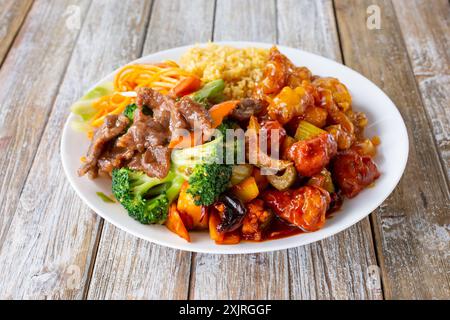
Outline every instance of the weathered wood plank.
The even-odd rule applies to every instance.
[[[0,297],[4,298],[61,299],[82,299],[89,278],[90,266],[95,253],[101,219],[84,205],[70,186],[64,175],[59,154],[59,143],[62,128],[69,113],[69,106],[103,75],[139,55],[144,38],[150,3],[136,0],[130,1],[94,1],[87,16],[50,116],[23,191],[0,253]],[[54,20],[65,12],[65,6],[59,7],[58,2],[49,2],[50,7],[58,7],[60,11],[48,10],[49,17],[45,15],[41,17],[57,27],[46,30],[62,29],[66,32],[64,25],[60,25]],[[44,108],[37,109],[28,101],[23,105],[35,112],[33,118],[28,114],[23,117],[36,121],[37,113],[46,112]],[[48,84],[51,78],[35,76],[34,84]],[[37,92],[28,99],[35,98],[38,104],[48,103],[49,108],[53,101],[39,101]],[[59,68],[49,74],[59,79],[64,70]],[[41,70],[41,66],[35,61],[35,66],[29,66],[29,72]],[[55,61],[47,62],[58,65],[61,57],[51,55]],[[41,95],[48,89],[44,86],[37,86]],[[51,54],[52,50],[62,54],[56,47],[51,46],[47,54]],[[30,14],[30,20],[36,14],[44,12],[44,8]],[[15,101],[13,109],[20,108],[20,100]],[[117,12],[127,12],[127,15],[117,15]],[[20,166],[18,159],[13,160]],[[36,47],[36,54],[41,54]]]
[[[450,212],[449,190],[433,139],[431,126],[428,122],[400,31],[391,1],[371,0],[346,1],[336,0],[335,5],[345,63],[365,75],[379,85],[394,101],[402,114],[408,128],[410,140],[409,162],[403,178],[396,190],[372,216],[379,262],[382,269],[383,286],[385,297],[389,299],[416,298],[448,298],[450,294],[450,281],[448,271],[450,267],[450,240],[449,236]],[[366,10],[371,5],[377,5],[381,10],[381,29],[370,30],[366,25]]]
[[[382,299],[383,295],[379,275],[379,269],[376,262],[375,252],[371,236],[369,219],[367,218],[354,226],[332,237],[311,245],[289,250],[289,259],[292,299],[322,299],[355,300]]]
[[[407,2],[395,0],[393,3],[403,35],[413,69],[422,97],[426,110],[431,122],[434,135],[446,172],[448,181],[450,181],[450,82],[450,3],[445,0],[436,0],[430,1],[416,0]]]
[[[196,300],[201,299],[213,300],[216,299],[232,300],[253,299],[289,299],[289,293],[288,264],[286,250],[270,253],[234,255],[193,254],[193,266],[191,278],[190,299]]]
[[[0,171],[0,245],[8,228],[17,205],[18,199],[32,162],[52,105],[79,32],[77,28],[67,28],[64,13],[73,1],[59,1],[55,3],[42,1],[35,3],[17,37],[0,71]],[[82,22],[90,2],[86,0],[78,3],[78,19]]]
[[[90,299],[114,299],[121,298],[144,299],[186,299],[188,295],[191,255],[192,254],[155,245],[130,235],[105,222],[88,297]],[[204,42],[211,39],[214,3],[208,0],[185,1],[181,0],[155,0],[144,48],[144,55],[163,49],[199,42]],[[170,18],[166,15],[170,12]]]
[[[11,0],[0,0],[0,65],[1,65],[13,41],[23,22],[26,17],[29,10],[34,0],[25,0],[21,1]]]
[[[186,299],[187,295],[190,267],[190,253],[159,246],[137,238],[105,222],[104,228],[99,246],[96,262],[87,298],[94,299]]]
[[[377,265],[369,219],[368,218],[339,234],[317,243],[288,250],[291,292],[291,299],[382,299],[381,286],[368,286],[369,267],[376,269]],[[278,0],[278,7],[279,43],[313,52],[341,62],[341,56],[333,9],[333,5],[331,0],[312,1]]]
[[[276,8],[274,0],[246,0],[242,1],[236,0],[217,0],[214,27],[214,41],[234,41],[238,40],[249,41],[259,41],[272,43],[276,42],[277,33],[276,28]]]
[[[286,0],[278,0],[277,5],[278,18],[279,44],[286,45],[309,51],[329,58],[341,62],[342,59],[337,32],[332,0],[321,0],[317,1],[309,0],[304,1]]]
[[[156,0],[152,14],[144,49],[143,55],[175,47],[203,42],[211,40],[213,27],[214,11],[214,1],[198,0],[193,1],[171,0],[167,1],[161,0]],[[167,17],[170,12],[170,18]]]
[[[189,299],[289,299],[289,288],[287,250],[271,253],[240,255],[225,255],[193,254],[193,264]],[[229,40],[237,40],[258,41],[276,43],[276,10],[274,1],[255,1],[219,0],[217,4],[214,31],[214,41]]]

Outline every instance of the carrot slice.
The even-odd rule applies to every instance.
[[[179,136],[171,140],[168,146],[168,147],[172,149],[177,148],[189,148],[195,146],[194,135],[192,132],[189,136]]]
[[[219,104],[215,105],[209,109],[209,113],[213,123],[213,128],[217,128],[222,122],[224,118],[230,114],[237,107],[239,103],[239,100],[229,100],[231,101],[226,101]]]
[[[199,135],[196,137],[194,132],[190,132],[189,136],[179,136],[175,138],[170,141],[168,147],[172,149],[176,148],[180,149],[185,148],[195,147],[193,146],[199,145],[203,143],[203,137]]]
[[[189,184],[186,180],[182,186],[178,197],[177,206],[177,211],[185,213],[192,218],[192,228],[197,229],[206,229],[208,226],[208,219],[204,218],[204,215],[202,211],[202,207],[196,205],[193,196],[186,191],[189,189]]]
[[[188,231],[193,230],[194,228],[194,222],[192,217],[188,214],[182,211],[177,210],[184,225]]]
[[[170,207],[168,217],[166,223],[166,227],[171,231],[175,233],[186,240],[186,241],[190,242],[190,237],[188,232],[182,220],[178,211],[177,212],[177,208],[176,204],[172,204]]]
[[[179,97],[189,94],[198,90],[201,86],[201,79],[196,76],[188,76],[180,81],[172,90],[172,92],[171,92],[174,96]]]
[[[241,239],[240,230],[236,230],[236,231],[225,233],[223,239],[221,240],[216,240],[216,244],[227,245],[231,245],[240,243]]]
[[[217,213],[213,212],[211,212],[209,218],[209,228],[210,238],[215,241],[219,241],[219,242],[223,241],[224,237],[224,233],[222,233],[217,230],[217,226],[219,225],[221,221],[220,218]]]

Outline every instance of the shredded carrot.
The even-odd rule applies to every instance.
[[[87,133],[88,138],[92,139],[95,129],[102,125],[106,116],[115,114],[116,115],[122,113],[129,104],[133,103],[134,98],[124,96],[118,93],[113,93],[115,94],[104,96],[102,97],[92,103],[92,107],[98,112],[90,119],[90,123],[91,129]]]
[[[176,62],[168,60],[158,64],[145,64],[129,65],[124,67],[116,74],[114,82],[115,90],[120,92],[131,91],[138,87],[149,87],[159,91],[164,94],[166,94],[185,78],[193,76],[191,74],[181,69]]]
[[[95,129],[99,127],[104,123],[104,119],[109,115],[122,113],[128,105],[134,102],[135,98],[120,94],[123,92],[135,91],[137,87],[149,87],[155,89],[163,94],[167,94],[175,88],[182,89],[193,89],[191,87],[195,87],[199,87],[200,80],[189,73],[181,69],[176,62],[168,60],[157,64],[139,64],[126,66],[119,70],[114,79],[114,87],[115,93],[100,98],[92,103],[93,108],[98,111],[90,120],[91,130],[88,131],[88,137],[92,139]],[[187,84],[191,84],[189,88],[185,88]]]
[[[117,93],[108,96],[104,96],[99,99],[92,104],[93,108],[98,111],[91,120],[91,126],[95,128],[100,127],[103,123],[106,116],[113,114],[117,115],[121,113],[125,110],[126,106],[132,103],[133,98],[124,96]]]

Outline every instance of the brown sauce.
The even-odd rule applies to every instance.
[[[343,199],[342,195],[338,192],[339,193],[333,193],[332,196],[332,201],[328,210],[326,214],[326,218],[328,219],[332,218],[333,214],[339,211],[341,208],[343,204]]]
[[[279,239],[299,234],[304,232],[303,230],[295,226],[289,225],[285,223],[279,219],[274,219],[274,220],[271,224],[265,236],[263,241],[266,240],[272,240]]]

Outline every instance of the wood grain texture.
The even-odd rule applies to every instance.
[[[276,42],[277,35],[276,26],[276,8],[274,0],[217,0],[216,7],[216,12],[214,26],[214,41],[234,41],[238,40],[247,41],[256,41],[272,43]]]
[[[163,247],[144,241],[118,229],[109,223],[105,223],[100,243],[95,267],[88,296],[89,299],[116,299],[120,298],[141,299],[186,299],[188,295],[190,270],[191,266],[191,254],[189,253]],[[185,1],[181,0],[155,0],[143,52],[143,55],[168,48],[199,42],[204,42],[211,39],[214,3],[208,0]],[[167,18],[170,11],[170,19]]]
[[[333,8],[332,0],[321,0],[317,1],[311,0],[302,1],[290,0],[277,0],[277,14],[279,41],[280,44],[290,46],[312,52],[329,58],[337,61],[342,62],[339,42]]]
[[[0,67],[7,53],[29,10],[34,0],[24,0],[20,1],[14,0],[0,0]]]
[[[140,240],[106,223],[86,207],[71,188],[62,171],[59,150],[61,132],[71,104],[93,83],[112,70],[141,55],[181,45],[210,40],[241,40],[275,42],[311,51],[341,61],[341,56],[331,0],[216,0],[154,0],[139,1],[97,0],[0,0],[0,185],[0,298],[57,299],[159,299],[245,299],[379,299],[383,297],[381,290],[368,286],[368,268],[377,265],[368,219],[333,237],[311,245],[273,253],[233,256],[194,254],[169,249]],[[450,6],[447,0],[391,0],[334,0],[344,61],[378,84],[394,101],[400,110],[408,127],[411,144],[409,163],[405,175],[396,191],[371,217],[383,282],[384,298],[450,298],[450,199],[448,183],[450,176],[449,119],[449,28]],[[373,3],[381,8],[382,30],[366,29],[367,7]]]
[[[408,165],[402,180],[394,192],[372,216],[374,227],[378,257],[382,271],[383,285],[385,297],[389,299],[423,298],[448,298],[450,294],[450,261],[449,257],[450,247],[449,229],[450,221],[450,210],[449,191],[445,175],[433,140],[432,127],[428,121],[415,80],[401,34],[392,3],[386,0],[343,1],[337,0],[335,6],[344,58],[347,65],[362,73],[377,84],[393,99],[407,124],[410,141],[410,149]],[[374,4],[381,8],[381,29],[369,30],[366,26],[366,8]]]
[[[393,3],[413,69],[425,107],[431,123],[434,135],[444,166],[447,176],[447,180],[450,181],[450,58],[450,3],[446,0],[434,0],[430,1],[416,0],[406,2],[394,0]]]
[[[289,299],[289,288],[287,250],[277,252],[257,254],[239,255],[225,255],[193,254],[193,263],[189,299]],[[271,43],[276,43],[276,15],[275,2],[271,0],[257,1],[252,0],[240,1],[219,0],[217,3],[214,30],[214,41],[232,40],[261,41]],[[245,14],[235,14],[240,12]]]
[[[101,219],[84,205],[72,189],[63,172],[59,151],[59,143],[62,129],[69,112],[70,105],[75,101],[94,83],[101,77],[115,68],[138,56],[144,39],[144,33],[151,3],[136,0],[132,1],[93,1],[85,21],[50,116],[16,210],[0,252],[0,273],[2,277],[0,289],[0,298],[56,299],[82,299],[89,276],[90,266],[95,252]],[[48,83],[49,79],[44,78],[34,83]],[[49,11],[49,15],[58,16],[58,12]],[[128,15],[117,15],[116,12],[128,12]],[[20,100],[13,104],[18,108]],[[28,117],[34,121],[38,116]],[[34,113],[45,112],[44,108]],[[55,2],[51,1],[51,7],[55,6]],[[35,65],[33,70],[40,70]],[[58,70],[62,75],[65,70]],[[33,19],[33,11],[29,18]],[[59,78],[60,74],[52,76]],[[66,9],[61,7],[62,13]],[[50,100],[48,107],[52,105]]]
[[[265,300],[278,299],[289,299],[289,286],[287,252],[284,250],[271,253],[236,255],[193,254],[193,266],[191,278],[190,299],[196,300],[201,299],[222,299],[226,300],[261,299]]]
[[[381,286],[375,286],[369,285],[369,268],[377,267],[376,259],[369,219],[368,218],[337,235],[313,244],[288,250],[291,293],[291,299],[382,299]],[[284,0],[278,0],[278,17],[279,43],[313,52],[332,59],[341,62],[341,55],[337,31],[334,16],[332,0],[323,0],[319,1],[311,0],[306,1]]]
[[[187,299],[190,264],[190,254],[182,251],[170,249],[137,238],[115,227],[109,223],[105,223],[98,251],[94,272],[89,290],[88,299]]]
[[[362,299],[381,300],[383,296],[375,254],[371,236],[369,219],[367,218],[354,226],[334,236],[313,244],[289,250],[289,264],[291,287],[291,299],[332,300],[346,300]]]
[[[53,102],[55,98],[78,35],[80,30],[67,28],[64,13],[73,1],[65,0],[54,3],[44,1],[36,2],[32,8],[7,57],[0,71],[0,149],[0,245],[8,229],[17,206],[19,197],[32,162]],[[78,1],[80,24],[84,18],[90,1]]]

